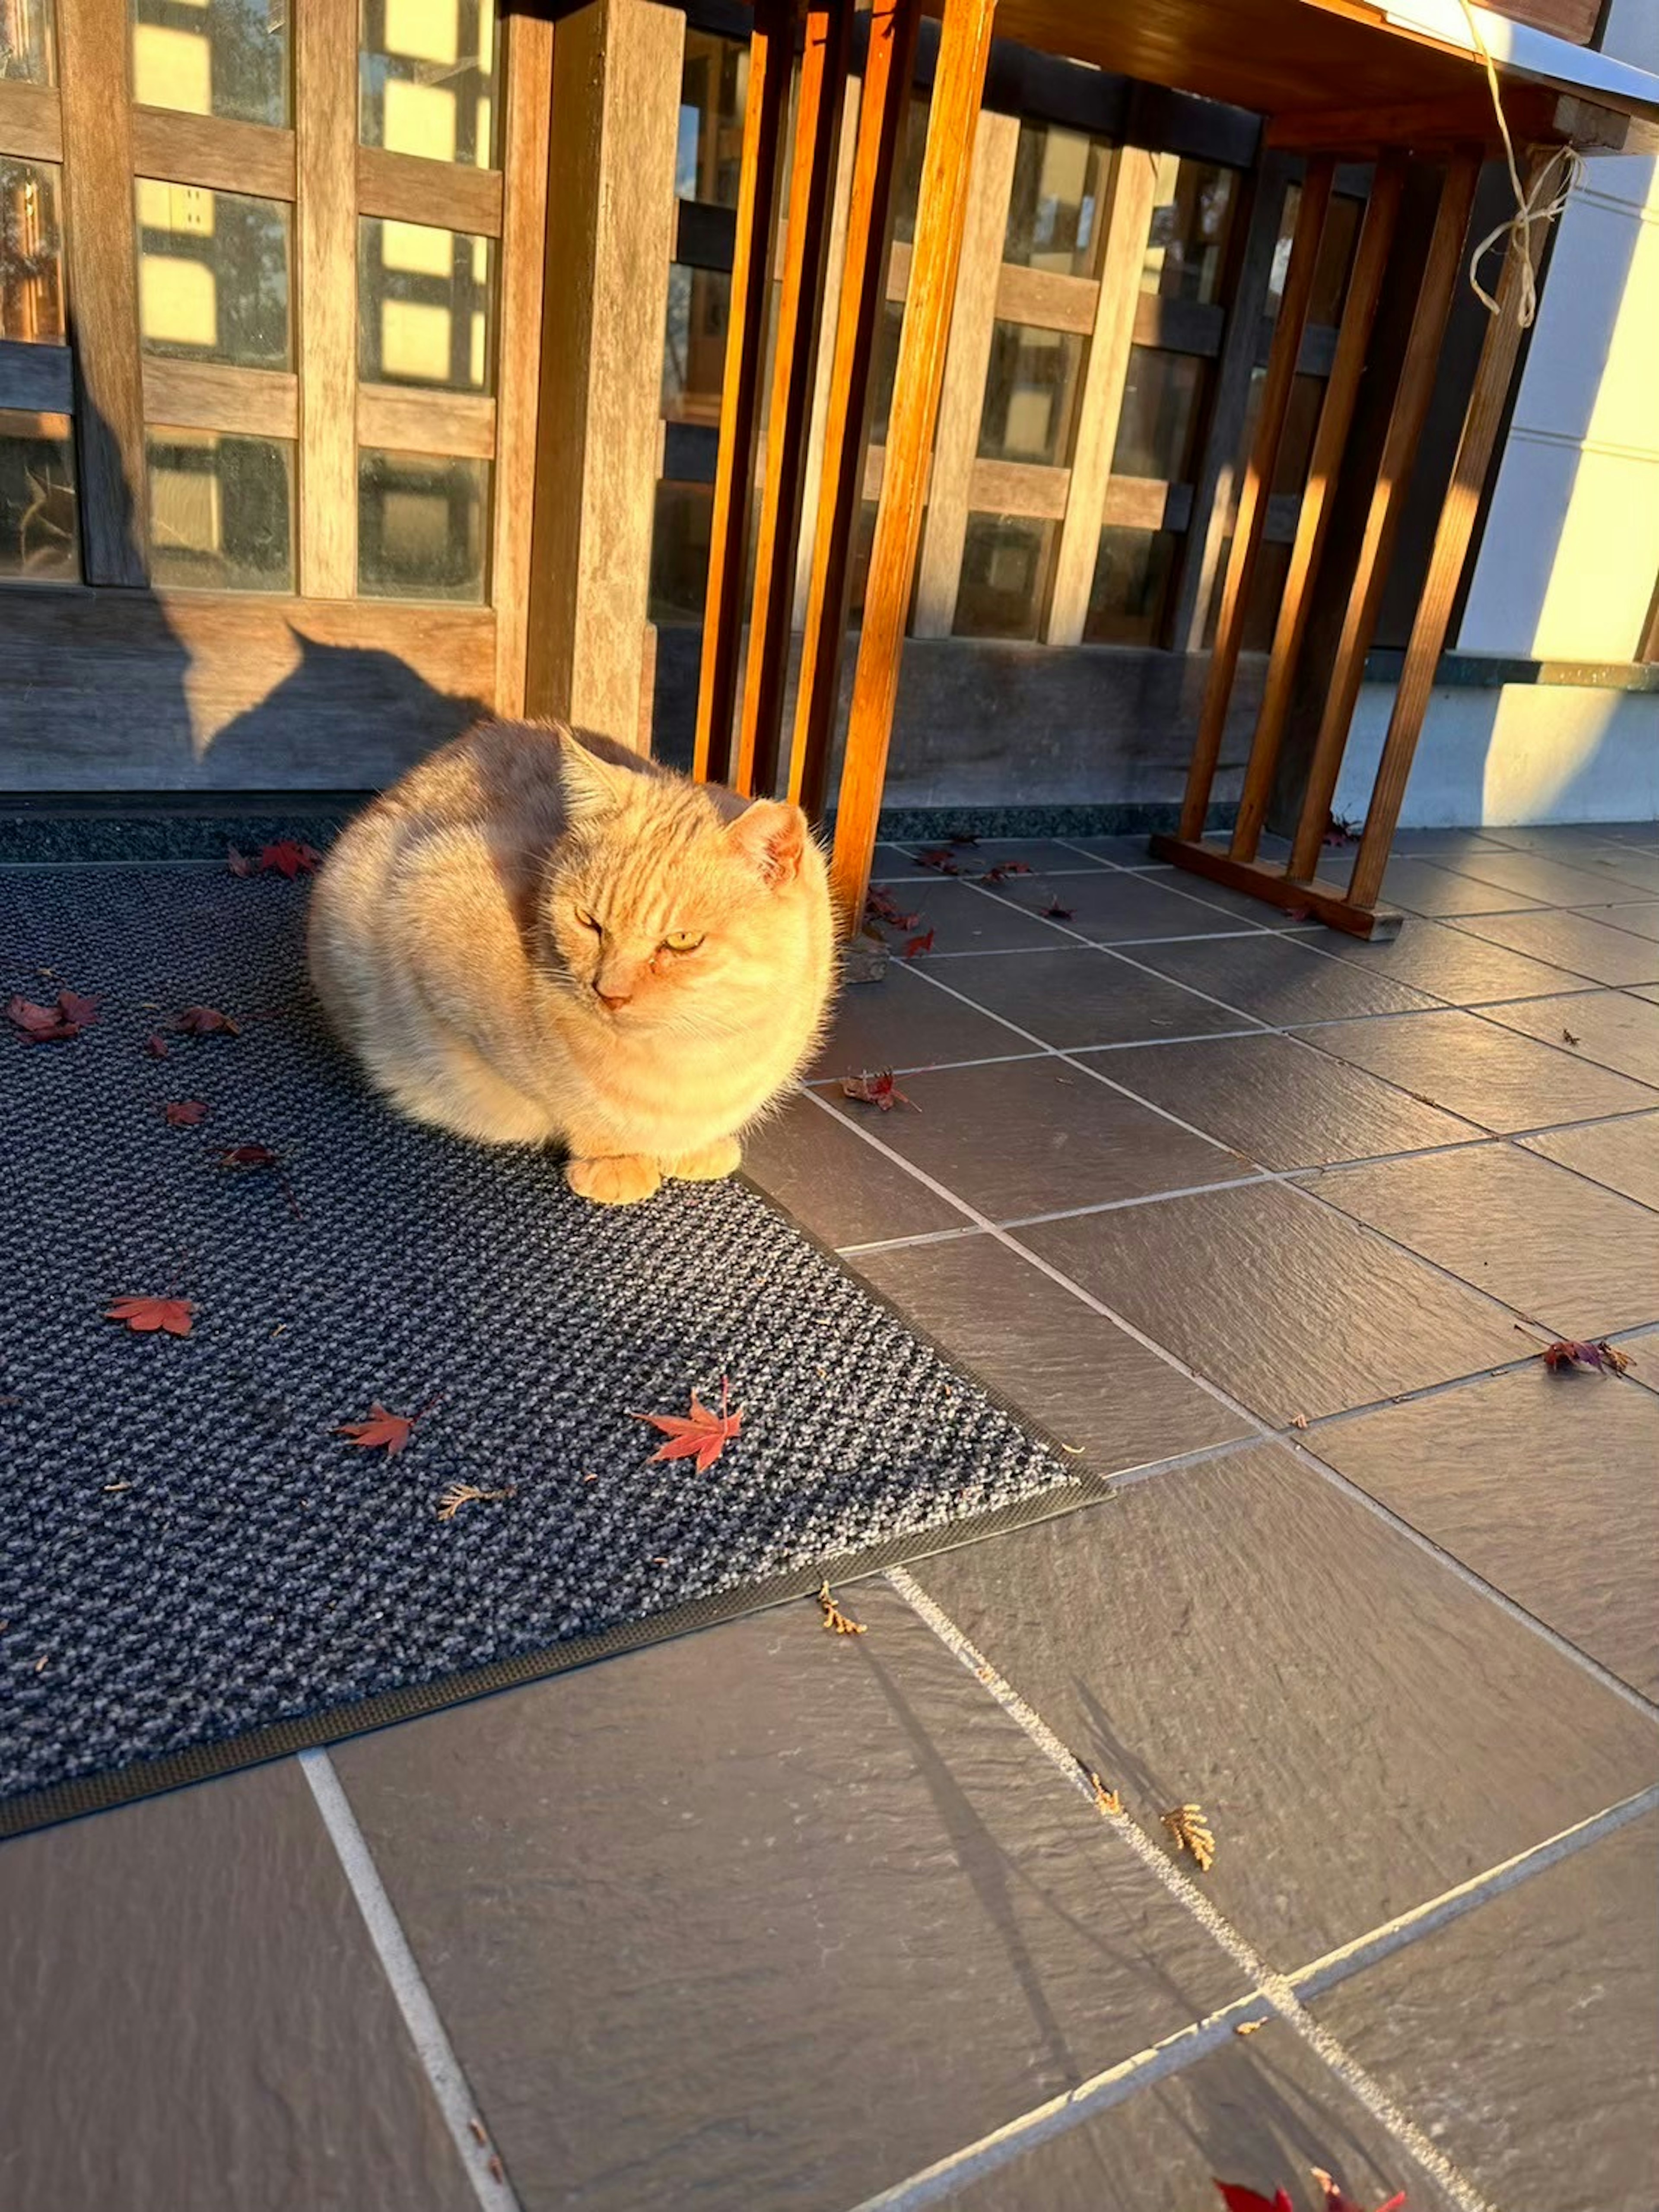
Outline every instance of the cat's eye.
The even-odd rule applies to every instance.
[[[602,926],[594,915],[586,908],[579,907],[575,908],[575,918],[580,925],[597,933],[602,933]]]
[[[705,933],[685,931],[677,931],[669,934],[663,941],[665,949],[677,953],[688,953],[696,950],[703,943]]]

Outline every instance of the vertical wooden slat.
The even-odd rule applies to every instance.
[[[1480,504],[1481,494],[1502,427],[1506,399],[1523,335],[1518,316],[1524,252],[1511,241],[1498,289],[1498,313],[1488,322],[1470,399],[1402,666],[1350,887],[1350,900],[1358,906],[1373,906],[1380,892],[1389,849]],[[1539,225],[1529,232],[1534,268],[1541,259],[1548,227]],[[1540,163],[1534,165],[1528,188],[1537,182]]]
[[[842,125],[826,257],[823,295],[825,314],[841,297],[848,243],[847,232],[857,145],[860,86],[850,78],[843,94]],[[825,435],[830,407],[836,349],[834,343],[819,342],[802,498],[803,515],[816,516],[823,477]],[[815,532],[808,528],[800,532],[797,547],[792,617],[792,627],[799,632],[805,624],[810,601]]]
[[[947,637],[952,629],[969,504],[969,485],[978,447],[1018,136],[1018,118],[981,109],[977,123],[953,310],[931,463],[925,487],[927,505],[911,622],[912,634],[927,637]]]
[[[830,221],[850,47],[851,0],[809,0],[795,102],[787,227],[783,252],[749,635],[734,784],[745,795],[772,796],[777,781],[793,586]]]
[[[824,419],[821,484],[817,504],[809,600],[799,674],[788,794],[816,819],[823,808],[837,705],[854,535],[860,510],[870,413],[874,343],[885,295],[893,218],[893,191],[904,134],[921,13],[920,0],[881,0],[871,16],[828,404]]]
[[[349,598],[356,589],[357,483],[355,439],[357,361],[356,163],[357,140],[357,9],[352,0],[308,0],[293,14],[297,197],[294,238],[301,404],[298,572],[301,594],[315,598]]]
[[[495,710],[506,715],[524,712],[548,170],[552,27],[536,17],[517,14],[505,25],[505,99],[501,137],[504,185],[503,231],[501,246],[500,343],[494,491],[494,552],[490,596],[496,610]]]
[[[730,773],[733,716],[742,640],[742,601],[767,331],[771,253],[775,222],[781,151],[788,106],[794,9],[791,0],[757,0],[751,40],[733,264],[724,361],[720,440],[714,500],[693,768],[699,780],[724,780]]]
[[[1480,166],[1477,152],[1455,154],[1443,176],[1437,214],[1342,624],[1341,634],[1309,768],[1308,781],[1286,872],[1296,881],[1311,878],[1318,863],[1346,744],[1415,453],[1430,404],[1454,290],[1462,270],[1463,246]]]
[[[1290,179],[1290,158],[1271,149],[1260,157],[1243,220],[1242,246],[1225,293],[1230,305],[1202,455],[1172,600],[1170,640],[1175,650],[1194,654],[1201,652],[1229,522],[1261,325],[1267,308],[1272,270]]]
[[[1271,799],[1293,680],[1330,520],[1331,501],[1350,429],[1387,264],[1398,222],[1406,167],[1403,154],[1386,153],[1377,164],[1341,316],[1335,355],[1322,399],[1285,580],[1273,634],[1267,672],[1230,850],[1236,859],[1255,859]]]
[[[914,574],[966,210],[968,174],[990,45],[994,0],[945,0],[904,321],[885,455],[883,486],[860,635],[840,793],[831,877],[844,921],[855,924],[867,891],[896,695],[904,618]]]
[[[147,499],[136,275],[135,224],[127,56],[129,33],[126,0],[58,0],[69,314],[75,362],[78,495],[85,578],[89,583],[138,586],[146,582]]]
[[[1334,159],[1322,155],[1310,162],[1303,185],[1286,276],[1264,386],[1255,437],[1239,494],[1212,655],[1181,817],[1180,834],[1186,839],[1201,838],[1242,644],[1249,592],[1310,304],[1334,174]]]
[[[660,419],[664,302],[675,228],[674,166],[684,60],[684,16],[642,0],[598,0],[558,24],[554,34],[548,195],[526,684],[529,711],[567,718],[634,744],[641,726],[649,653],[649,570]]]
[[[1044,637],[1049,644],[1074,645],[1081,641],[1097,562],[1103,513],[1140,292],[1140,281],[1156,191],[1158,157],[1140,149],[1125,146],[1115,152],[1103,208],[1104,239],[1100,269],[1100,294],[1085,370],[1064,518]]]

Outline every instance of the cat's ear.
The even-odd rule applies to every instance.
[[[586,819],[619,809],[628,795],[634,772],[602,759],[572,735],[565,735],[561,751],[562,781],[567,806],[573,819]]]
[[[800,872],[808,834],[807,817],[799,807],[785,802],[755,800],[731,824],[726,834],[750,864],[757,867],[769,884],[778,888],[794,880]]]

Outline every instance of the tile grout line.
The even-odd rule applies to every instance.
[[[1180,1906],[1201,1926],[1275,2012],[1463,2212],[1494,2212],[1488,2201],[1340,2042],[1306,2010],[1289,1976],[1279,1972],[1130,1815],[1100,1809],[1100,1815]],[[1044,1720],[991,1664],[931,1595],[903,1568],[890,1568],[884,1577],[943,1644],[982,1686],[1071,1785],[1092,1803],[1093,1795],[1074,1755]],[[929,2197],[890,2192],[884,2202],[896,2208],[927,2203]],[[1003,2164],[1015,2145],[1008,2141],[995,2162]]]
[[[449,2133],[482,2212],[523,2212],[511,2182],[490,2173],[490,2147],[477,2141],[471,2128],[479,2109],[330,1755],[325,1749],[311,1749],[296,1755]]]
[[[1475,1571],[1300,1442],[1297,1432],[1279,1429],[1038,1254],[1020,1243],[966,1200],[884,1143],[875,1133],[850,1121],[815,1093],[805,1093],[814,1103],[891,1163],[965,1215],[973,1224],[1091,1310],[1106,1319],[1246,1424],[1258,1441],[1277,1443],[1305,1462],[1316,1474],[1480,1595],[1649,1719],[1659,1720],[1659,1708],[1595,1659]],[[1465,1293],[1512,1317],[1516,1310],[1453,1276]],[[1506,1360],[1446,1381],[1484,1381],[1512,1364]],[[1303,1196],[1339,1215],[1343,1211],[1303,1191]],[[1341,1215],[1357,1229],[1365,1228],[1351,1216]]]

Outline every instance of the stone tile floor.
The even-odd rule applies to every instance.
[[[757,1179],[908,1314],[1116,1481],[1110,1500],[848,1587],[863,1638],[828,1638],[811,1604],[781,1608],[418,1723],[0,1846],[2,2202],[10,2212],[396,2212],[962,2206],[981,2212],[1200,2212],[1215,2173],[1308,2203],[1315,2162],[1369,2205],[1401,2187],[1413,2212],[1653,2212],[1659,2177],[1659,829],[1407,834],[1388,890],[1413,916],[1394,947],[1366,948],[1153,866],[1124,838],[982,842],[947,884],[884,848],[892,895],[936,931],[933,952],[848,995],[810,1090],[753,1149]],[[1553,1335],[1619,1337],[1636,1363],[1626,1380],[1547,1374],[1534,1352]],[[1218,1842],[1212,1872],[1172,1856],[1160,1814],[1199,1801]],[[880,1117],[839,1095],[841,1074],[892,1065],[915,1108]],[[1097,1806],[1078,1761],[1121,1794],[1121,1814]],[[1034,871],[987,887],[970,877],[1018,858]]]

